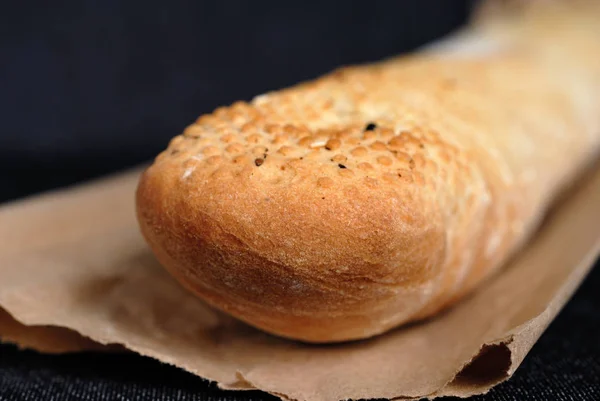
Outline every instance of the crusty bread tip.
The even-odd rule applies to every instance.
[[[472,35],[488,40],[493,52],[476,52],[436,49],[368,65],[341,69],[316,80],[225,107],[201,117],[171,142],[141,177],[137,194],[137,210],[141,231],[160,262],[182,284],[210,304],[250,324],[277,335],[312,342],[335,342],[370,337],[409,321],[430,316],[461,298],[497,269],[529,238],[552,201],[598,153],[600,142],[600,31],[585,11],[547,6],[508,24],[500,20],[475,27]]]

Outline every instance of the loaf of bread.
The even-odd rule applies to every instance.
[[[518,13],[504,12],[483,18],[458,37],[414,54],[367,65],[340,69],[317,80],[256,97],[251,103],[238,102],[203,116],[173,140],[141,177],[137,194],[137,212],[142,233],[162,265],[188,289],[217,308],[269,333],[310,342],[335,342],[369,337],[410,321],[426,318],[457,301],[500,267],[532,235],[552,201],[583,171],[600,150],[600,32],[596,2],[566,2],[567,6],[555,5],[518,6]]]

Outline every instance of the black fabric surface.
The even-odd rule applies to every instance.
[[[473,1],[404,1],[346,2],[336,1],[302,2],[199,1],[177,2],[104,0],[63,2],[29,1],[2,2],[0,10],[0,201],[6,201],[109,173],[150,159],[175,135],[199,115],[227,103],[312,78],[341,65],[370,61],[410,50],[443,35],[464,23]],[[0,400],[235,400],[274,399],[262,392],[226,392],[175,368],[135,355],[111,355],[91,353],[53,357],[0,344]],[[596,268],[570,303],[536,345],[514,377],[478,400],[600,400],[600,296],[600,270]]]

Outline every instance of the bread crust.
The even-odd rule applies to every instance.
[[[398,58],[367,66],[345,68],[308,83],[257,97],[250,103],[239,102],[201,117],[172,142],[141,177],[136,197],[138,218],[142,233],[162,265],[187,288],[216,307],[252,325],[281,336],[312,342],[335,342],[369,337],[411,320],[425,318],[454,303],[500,267],[530,236],[553,198],[596,155],[600,141],[600,125],[591,115],[600,115],[600,80],[596,69],[579,66],[574,52],[568,62],[548,63],[542,56],[518,49],[484,57],[450,57],[427,54]]]
[[[141,228],[161,263],[186,286],[214,305],[250,323],[281,335],[296,338],[305,329],[302,339],[309,341],[346,340],[349,336],[358,338],[384,331],[395,323],[385,323],[390,301],[405,304],[395,309],[406,316],[426,302],[425,294],[432,278],[438,275],[445,252],[445,239],[440,215],[434,209],[427,219],[421,212],[421,201],[415,196],[412,207],[406,204],[407,197],[393,191],[363,191],[356,187],[349,187],[342,190],[322,189],[310,182],[288,188],[259,185],[249,176],[228,175],[205,183],[181,182],[178,168],[164,169],[150,169],[143,176],[138,194]],[[330,321],[336,321],[336,331],[331,330]],[[400,206],[405,213],[397,213]]]

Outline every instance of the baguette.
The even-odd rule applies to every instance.
[[[218,109],[201,117],[173,140],[141,177],[136,198],[138,219],[143,235],[161,264],[184,286],[215,307],[270,333],[309,342],[336,342],[370,337],[410,321],[426,318],[456,302],[502,266],[532,234],[551,203],[597,155],[600,145],[600,38],[594,1],[567,5],[519,6],[518,15],[486,16],[468,30],[467,35],[417,53],[369,65],[342,68],[319,79]],[[473,39],[484,41],[486,51],[468,49]]]

